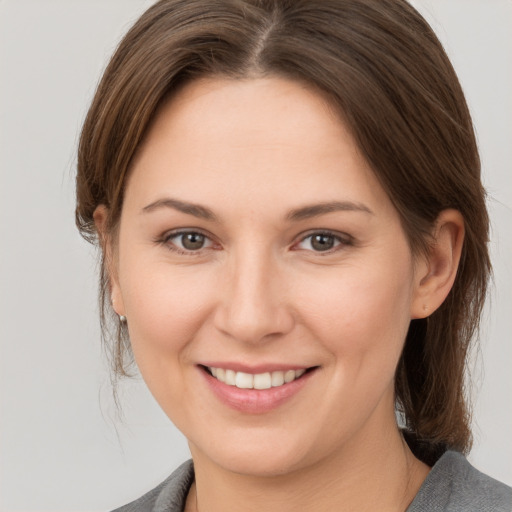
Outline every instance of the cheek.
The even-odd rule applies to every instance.
[[[335,358],[357,367],[357,360],[378,366],[380,361],[386,360],[394,364],[399,357],[410,321],[410,306],[412,298],[412,264],[407,252],[402,257],[392,258],[387,261],[381,257],[379,264],[364,264],[341,268],[322,279],[316,279],[302,283],[301,288],[303,318],[311,331],[316,333],[320,341]]]
[[[204,324],[204,319],[208,317],[212,302],[209,291],[215,288],[211,284],[212,276],[204,272],[193,270],[189,267],[178,267],[170,265],[164,261],[155,262],[137,258],[135,254],[126,260],[121,286],[132,346],[137,363],[143,373],[153,373],[150,369],[163,363],[165,357],[166,364],[178,364],[187,358],[187,348]]]
[[[194,401],[190,399],[188,383],[191,358],[190,351],[199,331],[203,329],[211,307],[211,302],[206,291],[212,288],[201,274],[173,268],[167,264],[151,265],[141,265],[137,272],[130,273],[123,284],[123,294],[131,344],[136,363],[144,380],[157,402],[179,428],[187,425],[187,418],[194,407]]]

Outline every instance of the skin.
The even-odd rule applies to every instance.
[[[203,511],[248,510],[405,510],[430,469],[414,457],[402,439],[394,415],[394,374],[411,318],[427,316],[441,304],[453,284],[463,239],[463,222],[458,212],[449,209],[441,214],[433,232],[436,242],[427,258],[414,258],[394,207],[357,148],[352,136],[319,95],[298,83],[276,78],[237,80],[214,78],[191,83],[160,109],[133,164],[126,188],[118,238],[111,241],[103,229],[108,212],[104,206],[97,207],[95,220],[110,259],[112,298],[117,314],[126,315],[135,358],[148,387],[164,411],[188,439],[197,475],[186,509]],[[208,387],[201,367],[205,361],[225,361],[251,365],[274,363],[316,368],[300,391],[278,407],[262,414],[247,414],[221,403]],[[205,245],[197,250],[184,250],[176,229],[205,234]],[[289,213],[307,206],[341,201],[345,208],[327,212],[291,217]],[[205,218],[168,202],[167,198],[209,209],[215,218]],[[320,232],[332,233],[325,239],[334,245],[329,251],[317,251],[310,235]]]

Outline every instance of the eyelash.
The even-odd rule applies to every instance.
[[[189,256],[197,256],[201,255],[204,249],[209,249],[214,243],[211,237],[199,230],[186,229],[175,231],[167,232],[155,240],[155,242],[166,247],[169,250],[178,254]],[[317,251],[306,249],[301,249],[312,252],[321,256],[332,254],[348,246],[354,245],[353,238],[349,235],[323,230],[315,230],[301,236],[300,240],[292,245],[292,250],[302,250],[294,248],[315,236],[321,236],[333,238],[336,244],[334,247],[324,251]],[[210,246],[206,247],[202,247],[197,250],[189,250],[183,249],[175,245],[171,240],[186,235],[198,235],[210,241]]]
[[[326,256],[334,253],[339,251],[348,246],[354,245],[353,239],[350,235],[346,234],[337,233],[332,231],[322,230],[314,230],[316,231],[311,231],[301,237],[299,241],[292,246],[295,247],[309,239],[311,239],[316,236],[322,236],[332,238],[336,244],[334,247],[324,251],[315,251],[311,250],[311,252],[321,256]],[[308,248],[303,250],[309,250]]]
[[[188,235],[198,235],[203,237],[208,240],[213,244],[211,237],[199,230],[189,229],[176,230],[178,231],[167,232],[160,237],[155,240],[158,244],[162,245],[171,251],[181,255],[192,256],[198,256],[202,254],[202,250],[206,247],[202,247],[197,250],[189,250],[183,249],[175,245],[171,240],[181,236]]]

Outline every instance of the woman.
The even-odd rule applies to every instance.
[[[479,320],[490,269],[487,249],[488,221],[471,118],[454,71],[431,29],[412,7],[403,0],[212,0],[165,1],[153,5],[126,35],[105,72],[84,125],[80,143],[77,185],[77,222],[82,234],[102,247],[101,296],[104,328],[115,325],[115,373],[126,375],[132,354],[153,396],[189,441],[192,459],[155,490],[120,510],[176,511],[257,510],[510,510],[512,490],[473,469],[463,456],[470,448],[469,414],[463,391],[465,356]]]

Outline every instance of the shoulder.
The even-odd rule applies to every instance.
[[[187,495],[194,478],[194,471],[192,461],[189,460],[176,469],[165,481],[138,499],[113,511],[114,512],[183,512]]]
[[[427,477],[416,497],[406,512],[436,511],[441,512],[512,512],[512,488],[482,473],[476,469],[459,453],[452,451],[448,451],[438,460]]]

